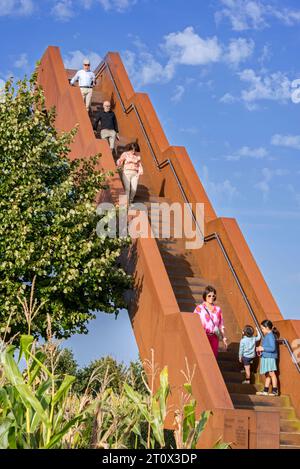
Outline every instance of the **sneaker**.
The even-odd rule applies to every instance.
[[[267,395],[275,397],[279,396],[279,392],[277,391],[273,391]]]
[[[242,384],[250,384],[250,379],[246,379],[242,381]]]
[[[268,392],[264,391],[260,391],[256,392],[256,395],[264,396],[268,396],[270,394]]]

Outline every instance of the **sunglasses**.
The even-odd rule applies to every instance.
[[[208,294],[207,296],[208,298],[212,298],[216,299],[216,295],[212,294]]]

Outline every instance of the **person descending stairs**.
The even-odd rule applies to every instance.
[[[288,395],[275,396],[263,395],[257,395],[256,392],[263,392],[264,387],[260,380],[260,376],[255,368],[252,374],[250,384],[243,382],[245,377],[238,360],[239,341],[242,333],[237,326],[236,321],[227,308],[226,296],[218,286],[219,296],[219,302],[222,306],[226,327],[226,332],[229,342],[228,350],[220,349],[217,360],[221,372],[235,408],[261,411],[276,412],[280,414],[280,449],[300,449],[300,420],[297,416]],[[202,300],[202,295],[206,285],[210,283],[209,279],[203,278],[198,265],[194,262],[191,252],[185,249],[184,239],[174,237],[174,217],[170,216],[170,226],[166,226],[168,220],[162,216],[159,204],[172,202],[165,197],[154,196],[151,192],[151,182],[149,176],[145,174],[141,177],[135,200],[139,204],[143,204],[148,212],[149,221],[153,231],[180,310],[186,312],[193,312],[196,304]],[[96,114],[101,108],[101,103],[93,101],[90,114],[92,122]],[[120,146],[113,154],[115,161],[124,148]],[[169,236],[165,238],[161,236],[170,229]],[[100,139],[100,134],[96,132],[96,137]]]

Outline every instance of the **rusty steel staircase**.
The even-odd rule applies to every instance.
[[[133,241],[127,260],[127,267],[134,277],[135,287],[128,301],[129,313],[142,360],[150,357],[151,349],[155,350],[155,359],[161,368],[168,364],[173,405],[179,405],[184,380],[182,372],[187,363],[197,366],[192,390],[200,409],[212,409],[213,415],[201,441],[202,447],[210,447],[220,436],[226,441],[232,441],[235,448],[300,448],[300,367],[292,359],[292,341],[300,335],[300,321],[284,320],[262,276],[235,219],[218,218],[184,148],[170,146],[148,96],[134,91],[118,54],[110,52],[96,70],[97,84],[93,96],[92,114],[106,98],[113,102],[121,134],[120,148],[129,142],[138,139],[145,173],[140,179],[136,200],[147,208],[153,203],[170,203],[189,204],[193,226],[203,235],[203,247],[196,249],[186,249],[185,238],[168,237],[142,238]],[[44,89],[47,107],[56,106],[57,112],[56,125],[59,130],[69,130],[79,123],[79,131],[73,144],[70,157],[87,156],[102,153],[101,164],[103,170],[115,170],[115,162],[106,142],[95,135],[78,89],[69,87],[68,79],[73,71],[65,71],[58,47],[49,47],[43,56],[39,71],[39,81]],[[243,385],[238,361],[237,348],[243,326],[248,323],[257,327],[265,317],[273,321],[284,339],[280,348],[280,397],[256,396],[255,392],[262,386],[258,373],[253,374],[251,385]],[[202,297],[202,291],[207,284],[213,284],[218,290],[218,302],[222,306],[229,345],[228,351],[220,350],[218,360],[214,356],[197,315],[191,314]],[[119,175],[115,174],[109,181],[109,191],[99,194],[99,200],[116,200],[124,192]],[[165,223],[158,211],[149,221],[149,227],[158,236]],[[204,230],[196,224],[195,203],[204,203]]]

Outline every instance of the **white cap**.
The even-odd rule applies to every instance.
[[[86,58],[83,60],[83,64],[86,65],[90,65],[90,62],[88,58]]]

